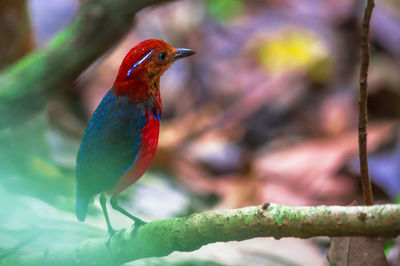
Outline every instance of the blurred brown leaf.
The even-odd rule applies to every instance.
[[[359,191],[358,180],[341,174],[340,171],[351,156],[357,154],[358,148],[356,140],[356,131],[333,137],[311,140],[286,148],[273,150],[260,157],[255,161],[253,171],[260,179],[264,180],[263,193],[263,202],[276,202],[282,204],[301,204],[305,205],[324,204],[346,204],[350,201],[354,200]],[[370,151],[376,149],[379,144],[385,141],[391,134],[392,123],[372,125],[369,126],[368,147]]]
[[[381,266],[388,265],[386,259],[384,252],[384,239],[361,237],[335,237],[331,239],[331,246],[328,253],[327,258],[331,265],[342,266],[368,266],[379,265]]]

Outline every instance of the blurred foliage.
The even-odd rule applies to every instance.
[[[9,128],[0,132],[0,169],[2,177],[2,183],[10,192],[38,197],[62,209],[74,210],[71,204],[74,194],[74,172],[70,169],[63,169],[57,166],[52,148],[50,144],[50,140],[52,132],[49,128],[45,114],[41,114],[28,122],[14,128]],[[61,153],[65,150],[57,150]]]
[[[243,1],[244,0],[208,0],[208,9],[211,16],[218,21],[222,22],[227,21],[233,18],[234,18],[243,12],[243,8],[245,8]]]
[[[62,211],[34,197],[23,195],[14,195],[8,192],[6,188],[0,186],[0,202],[3,203],[0,209],[0,240],[0,249],[7,250],[22,243],[27,242],[23,247],[19,248],[16,252],[37,252],[41,251],[47,247],[61,247],[70,245],[91,237],[98,237],[104,235],[104,231],[92,225],[80,223],[77,223],[73,214],[69,212]],[[13,203],[11,204],[4,204],[5,203]]]
[[[392,248],[395,247],[395,242],[391,240],[387,241],[386,241],[385,245],[385,249],[384,252],[386,256],[387,256]]]

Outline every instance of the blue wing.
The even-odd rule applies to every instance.
[[[141,137],[141,130],[147,122],[145,114],[146,103],[133,103],[127,97],[115,96],[111,89],[105,96],[93,115],[85,132],[81,146],[78,154],[76,167],[77,181],[77,199],[82,198],[87,199],[94,195],[111,188],[126,171],[127,171],[137,158],[140,149]]]

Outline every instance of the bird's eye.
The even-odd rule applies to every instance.
[[[159,52],[158,58],[160,61],[164,61],[165,60],[167,55],[166,52],[161,52],[160,54]]]

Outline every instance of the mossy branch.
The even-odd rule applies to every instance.
[[[143,0],[139,1],[125,0],[86,0],[75,18],[69,26],[61,32],[47,45],[41,49],[34,52],[12,65],[0,74],[0,128],[16,124],[26,120],[43,108],[51,96],[65,86],[70,86],[75,79],[95,60],[119,41],[130,28],[134,15],[143,8],[153,4],[167,2],[167,0]]]
[[[185,217],[153,221],[132,232],[124,230],[118,233],[111,239],[110,244],[106,246],[106,238],[87,240],[73,247],[58,249],[49,249],[37,254],[23,255],[13,255],[0,261],[0,265],[116,265],[143,258],[165,256],[175,251],[193,251],[204,245],[215,242],[238,241],[258,237],[272,237],[276,238],[289,237],[307,238],[317,236],[348,236],[395,237],[400,234],[400,205],[353,206],[349,207],[333,206],[295,207],[272,204],[265,204],[261,206],[249,207],[232,210],[218,210],[195,214]]]

